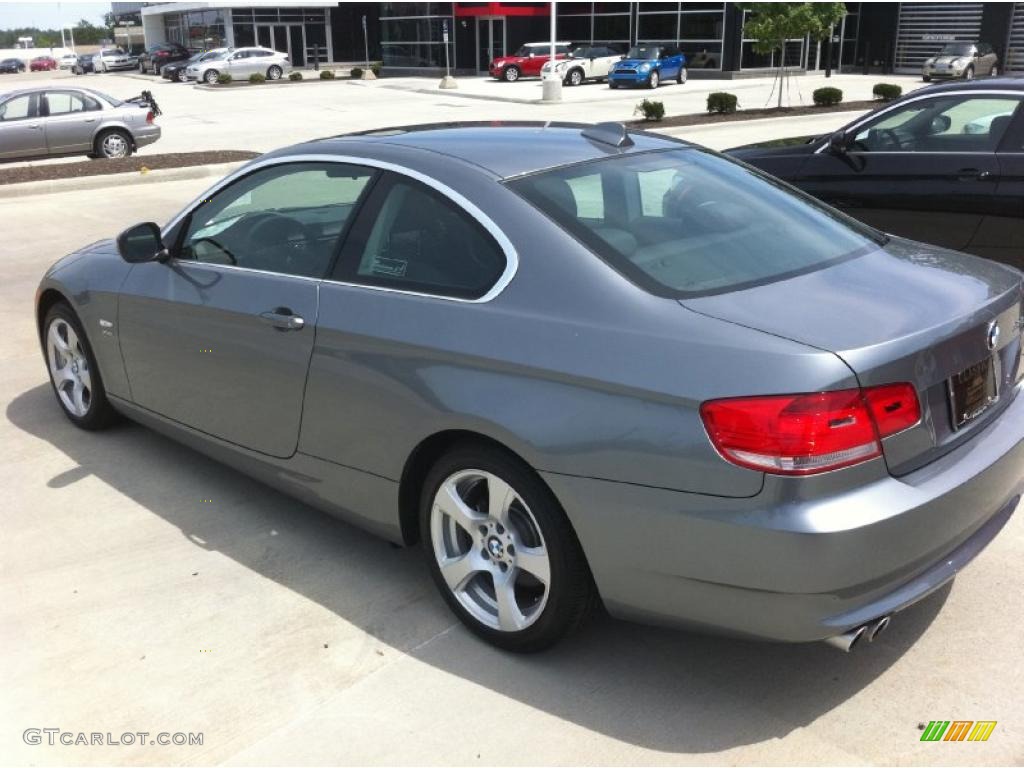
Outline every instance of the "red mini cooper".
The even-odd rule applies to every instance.
[[[521,46],[513,55],[495,58],[490,64],[489,72],[492,77],[509,82],[514,82],[523,77],[539,77],[541,73],[541,68],[550,58],[550,43],[528,43]],[[563,59],[567,57],[572,44],[568,42],[557,42],[555,59]]]
[[[56,70],[58,67],[58,63],[54,58],[46,56],[41,56],[31,60],[30,65],[30,71],[43,71]]]

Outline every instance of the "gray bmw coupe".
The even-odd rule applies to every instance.
[[[58,404],[79,428],[100,429],[120,412],[297,497],[401,544],[421,542],[444,600],[471,630],[503,648],[536,651],[576,628],[598,600],[615,616],[781,641],[828,641],[846,650],[877,635],[897,613],[948,581],[992,540],[1013,513],[1024,487],[1024,372],[1021,360],[1022,274],[1010,267],[881,234],[732,159],[675,140],[607,125],[508,124],[425,126],[319,140],[264,155],[213,186],[162,228],[147,222],[61,259],[45,274],[36,299],[40,340]]]

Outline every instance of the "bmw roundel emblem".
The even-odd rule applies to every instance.
[[[1000,334],[1000,329],[997,321],[994,321],[989,325],[987,337],[987,344],[990,351],[996,349]]]

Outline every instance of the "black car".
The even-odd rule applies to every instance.
[[[186,48],[180,44],[171,42],[164,42],[149,46],[138,58],[138,68],[141,73],[151,72],[155,74],[160,74],[162,66],[189,59],[193,54]]]
[[[163,66],[160,71],[162,77],[173,82],[188,82],[185,73],[188,66],[219,56],[223,52],[233,50],[230,48],[218,48],[211,50],[194,54],[188,59],[168,64]]]
[[[786,181],[858,219],[885,232],[991,258],[1024,268],[1024,89],[1024,80],[997,78],[981,81],[960,82],[924,87],[882,107],[829,135],[729,149],[727,153]]]
[[[94,72],[93,54],[88,54],[86,55],[79,55],[75,63],[72,68],[72,72],[77,75],[82,75]]]
[[[9,58],[0,61],[0,73],[7,74],[15,74],[20,72],[24,72],[26,68],[25,64],[21,59]]]

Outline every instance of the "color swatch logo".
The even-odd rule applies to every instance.
[[[921,736],[920,741],[987,741],[995,728],[997,721],[930,721]]]

